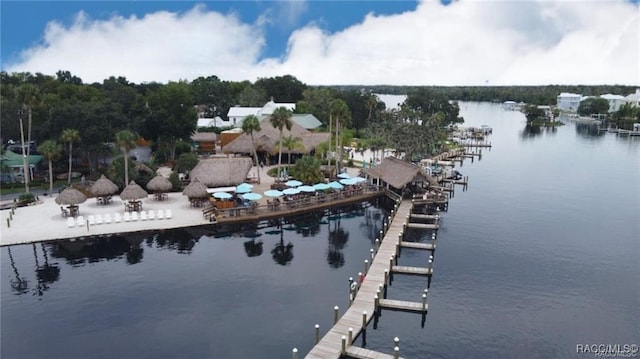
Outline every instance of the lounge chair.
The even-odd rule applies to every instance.
[[[115,213],[114,216],[114,223],[120,223],[122,219],[122,218],[120,214],[121,213]]]
[[[102,224],[103,222],[103,218],[101,214],[99,214],[95,216],[95,224],[98,225]]]
[[[166,219],[171,219],[172,217],[172,213],[171,209],[166,209],[165,214]]]
[[[94,225],[95,223],[95,216],[93,215],[89,215],[88,218],[89,225]]]
[[[148,219],[147,214],[147,212],[145,211],[141,211],[140,214],[140,220],[142,221],[146,221]]]
[[[155,212],[153,210],[149,210],[148,213],[148,219],[150,220],[154,220],[155,218]]]
[[[123,220],[124,222],[128,222],[131,221],[131,214],[129,212],[125,212],[123,216]]]
[[[132,212],[131,213],[131,221],[138,221],[139,216],[138,212],[134,211]]]
[[[107,224],[111,224],[112,221],[111,214],[105,214],[104,217],[104,223]]]
[[[67,220],[67,226],[70,228],[74,227],[76,222],[75,223],[75,219],[71,217],[68,217]]]
[[[85,220],[83,216],[79,215],[76,219],[76,223],[78,227],[81,227],[86,225],[86,224]]]
[[[160,209],[159,211],[158,209],[157,218],[159,220],[161,220],[165,218],[164,215],[164,210]]]

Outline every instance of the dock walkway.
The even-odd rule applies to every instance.
[[[357,337],[363,330],[363,324],[367,324],[373,317],[375,305],[375,297],[379,289],[379,285],[385,283],[385,271],[391,271],[389,258],[396,255],[396,247],[400,233],[403,229],[403,222],[411,212],[412,201],[402,201],[381,243],[370,267],[354,301],[345,313],[329,331],[312,349],[305,358],[311,359],[320,358],[325,359],[341,357],[342,349],[342,336],[348,337],[349,328],[353,328],[353,338]],[[356,358],[355,351],[362,348],[351,348],[351,343],[347,343],[348,353]],[[365,356],[371,358],[383,356]],[[365,317],[363,312],[367,313]]]

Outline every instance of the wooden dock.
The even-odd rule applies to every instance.
[[[400,243],[400,247],[403,248],[418,249],[425,250],[429,250],[431,251],[435,250],[436,246],[435,244],[431,243],[409,242],[405,241],[401,241]]]
[[[438,229],[439,227],[439,225],[438,224],[434,224],[416,223],[407,223],[407,228],[427,229]]]
[[[379,299],[379,306],[384,309],[409,312],[419,313],[423,313],[428,311],[428,304],[425,303],[423,307],[423,303],[406,301],[399,300],[383,299]]]
[[[433,273],[433,268],[420,267],[398,266],[397,265],[392,267],[392,273],[397,274],[415,275],[424,276],[431,276]]]
[[[439,220],[439,215],[421,214],[411,213],[410,216],[410,218],[422,219]]]
[[[337,322],[311,350],[305,357],[309,359],[321,359],[340,358],[342,354],[342,337],[349,337],[349,328],[353,328],[353,338],[358,336],[374,316],[375,304],[375,297],[378,292],[380,284],[385,284],[385,271],[390,272],[390,258],[396,255],[396,247],[400,233],[403,229],[403,221],[410,215],[412,207],[412,201],[402,201],[399,206],[386,234],[381,242],[377,252],[352,304]],[[390,358],[380,353],[367,351],[365,358]],[[346,343],[346,348],[354,353],[349,352],[350,356],[361,358],[353,355],[359,349],[354,347],[350,343]]]
[[[346,353],[350,358],[359,359],[394,359],[395,357],[391,355],[371,350],[356,346],[351,346],[346,349]]]

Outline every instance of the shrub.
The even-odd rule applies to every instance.
[[[19,196],[19,201],[26,204],[30,203],[35,202],[35,197],[33,193],[24,193]]]

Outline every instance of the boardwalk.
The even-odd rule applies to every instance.
[[[348,337],[349,328],[353,328],[353,337],[357,337],[362,332],[363,312],[367,312],[365,323],[369,322],[373,317],[375,304],[374,299],[380,286],[385,280],[385,271],[390,271],[390,257],[395,256],[399,235],[403,228],[403,222],[411,212],[412,205],[411,201],[403,201],[398,208],[397,213],[381,243],[377,253],[353,303],[339,320],[320,341],[307,355],[308,359],[319,358],[340,358],[342,346],[342,336]],[[365,353],[357,350],[362,348],[352,348],[349,352],[350,356],[352,352]],[[370,358],[383,357],[381,356],[365,356]],[[351,347],[349,342],[346,347]]]

